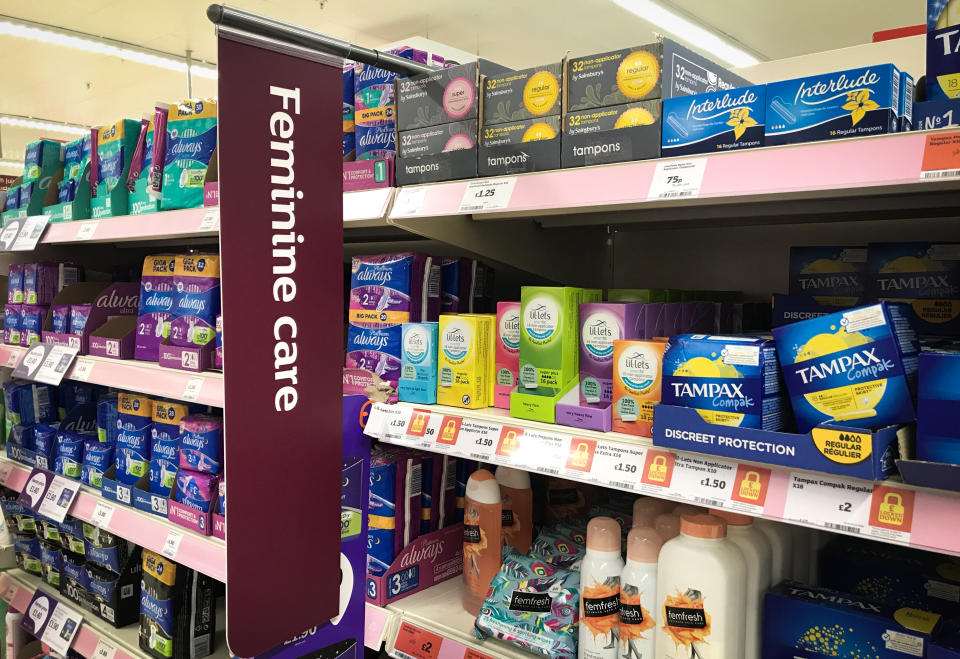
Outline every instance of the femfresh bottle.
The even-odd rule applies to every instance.
[[[746,591],[746,569],[743,554],[726,536],[726,523],[721,518],[711,515],[682,515],[680,535],[664,544],[660,553],[657,580],[657,609],[664,618],[657,625],[655,659],[744,659],[744,627]]]
[[[812,543],[811,536],[812,530],[799,526],[791,526],[793,541],[792,550],[793,548],[792,568],[791,572],[793,580],[807,584],[811,584],[815,575],[810,575],[810,554]]]
[[[793,541],[792,532],[789,525],[762,519],[756,519],[755,526],[765,534],[770,544],[772,552],[771,569],[771,584],[776,585],[786,579],[791,579],[793,572]]]
[[[674,506],[672,510],[673,514],[679,516],[686,514],[707,514],[707,509],[703,507],[695,506],[691,504],[681,503]]]
[[[586,551],[581,566],[581,604],[579,630],[579,659],[617,659],[620,591],[620,576],[625,565],[621,556],[621,526],[611,517],[595,517],[588,522]]]
[[[496,471],[496,479],[499,484],[502,502],[503,538],[504,544],[515,548],[522,553],[529,553],[532,542],[532,533],[533,529],[532,520],[533,496],[528,472],[504,466],[499,466]]]
[[[663,542],[665,542],[679,535],[680,531],[680,517],[671,513],[664,513],[656,517],[654,527]]]
[[[645,527],[653,527],[657,516],[663,513],[669,512],[668,508],[672,506],[671,502],[650,497],[641,497],[636,499],[633,505],[633,515],[632,528]]]
[[[464,550],[463,563],[463,606],[471,615],[476,616],[482,605],[492,580],[500,567],[502,546],[502,507],[500,490],[493,474],[485,469],[479,469],[470,475],[466,488],[463,537]]]
[[[753,526],[753,517],[723,510],[716,510],[711,513],[727,521],[727,538],[741,550],[744,557],[747,571],[746,589],[745,648],[744,659],[760,659],[762,651],[762,612],[764,600],[764,593],[771,587],[771,572],[772,551],[769,542],[763,532]]]
[[[660,537],[652,527],[635,527],[628,533],[627,546],[627,560],[621,576],[620,605],[620,659],[652,659],[654,655],[656,626],[659,616],[656,610],[656,594],[657,562],[662,543]]]

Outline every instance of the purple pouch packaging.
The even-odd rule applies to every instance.
[[[4,343],[14,345],[20,345],[21,339],[20,325],[21,305],[8,303],[4,308]]]
[[[384,451],[371,457],[370,477],[368,545],[368,574],[379,577],[386,572],[399,552],[417,536],[419,530],[421,471],[420,458]],[[416,530],[412,529],[416,520]]]
[[[28,264],[24,266],[24,303],[29,304],[49,305],[61,288],[60,273],[61,264],[50,262],[42,262],[40,263]],[[69,281],[64,281],[63,285],[77,281],[76,275]]]
[[[219,491],[218,485],[219,477],[214,475],[196,472],[181,468],[177,474],[174,495],[175,501],[198,511],[206,513],[211,512],[211,503],[218,497]]]
[[[355,110],[354,105],[355,97],[354,79],[355,81],[354,64],[343,67],[343,93],[342,104],[343,108],[342,141],[342,153],[344,161],[353,161],[355,157]]]
[[[169,336],[170,344],[183,347],[205,346],[214,340],[216,317],[220,310],[220,265],[219,256],[214,254],[177,255],[175,259],[173,282],[173,302]]]
[[[180,444],[181,423],[189,414],[200,411],[202,406],[179,401],[172,401],[153,399],[152,404],[153,408],[151,429],[150,474],[149,488],[151,493],[168,497],[175,484],[175,479],[178,467]]]
[[[174,293],[174,274],[176,257],[172,255],[150,255],[144,261],[141,280],[135,343],[135,358],[141,360],[158,361],[159,347],[166,335],[165,331],[172,316]]]
[[[223,330],[222,315],[218,313],[216,320],[215,339],[214,368],[221,369],[223,368]]]
[[[715,331],[716,306],[714,302],[710,301],[681,302],[681,318],[680,323],[681,329],[679,333],[710,334]]]
[[[670,337],[682,333],[682,302],[667,302],[663,304],[663,317],[662,334],[659,336]]]
[[[24,300],[24,293],[23,289],[24,283],[24,266],[21,264],[11,264],[8,270],[8,293],[7,300],[8,304],[21,304]]]
[[[92,304],[76,304],[71,306],[69,329],[69,333],[75,335],[83,335],[93,306]]]
[[[219,474],[222,468],[223,450],[222,419],[206,415],[190,415],[181,420],[180,433],[179,468],[212,474]]]
[[[355,127],[355,142],[356,160],[372,160],[395,157],[396,152],[396,134],[392,125],[363,125],[358,123]]]
[[[102,488],[102,481],[103,475],[114,462],[114,452],[116,447],[112,444],[102,443],[95,439],[88,439],[85,443],[81,478],[82,482],[98,489]]]
[[[644,303],[644,334],[643,338],[649,340],[658,337],[664,336],[664,303],[660,302],[652,303]]]
[[[41,341],[44,322],[48,308],[47,306],[28,304],[21,305],[20,320],[21,345],[28,346]]]
[[[51,330],[56,333],[67,334],[70,332],[71,313],[71,305],[53,305],[51,308]]]
[[[371,371],[382,379],[398,383],[401,373],[402,326],[389,327],[381,329],[355,327],[351,325],[349,329],[345,365],[349,368],[357,368]]]
[[[478,264],[475,259],[463,258],[441,258],[441,313],[474,313],[473,306]]]
[[[644,322],[644,303],[597,303],[580,303],[579,312],[580,339],[579,344],[579,405],[610,405],[612,399],[614,340],[630,340],[642,338],[645,331]]]
[[[219,488],[218,486],[219,494],[218,499],[217,514],[226,517],[226,490],[225,479],[221,479],[219,482]]]
[[[434,268],[433,258],[422,254],[406,253],[353,257],[351,265],[351,285],[348,321],[353,326],[371,328],[398,327],[405,322],[425,322],[438,320],[440,303],[439,295],[440,281],[440,268]]]

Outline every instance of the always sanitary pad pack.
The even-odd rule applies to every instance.
[[[166,131],[166,150],[164,166],[161,209],[191,208],[203,205],[204,181],[217,141],[217,102],[213,99],[189,99],[177,104],[171,104],[168,111]]]

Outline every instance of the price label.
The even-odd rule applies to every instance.
[[[204,377],[195,376],[188,379],[184,391],[182,395],[182,399],[188,401],[196,401],[200,394],[201,389],[204,383]]]
[[[0,250],[6,251],[10,251],[20,230],[23,223],[23,219],[14,219],[8,220],[0,233]]]
[[[99,220],[81,222],[76,235],[76,241],[85,241],[93,238],[99,225]]]
[[[408,217],[420,214],[427,189],[424,187],[413,187],[411,188],[401,188],[396,196],[389,216],[393,218],[404,217]]]
[[[675,459],[673,475],[669,495],[698,505],[715,508],[722,508],[729,500],[736,478],[737,465],[723,460],[680,454]]]
[[[91,375],[95,363],[92,359],[86,358],[77,358],[71,372],[71,379],[87,382]]]
[[[921,167],[920,179],[927,180],[950,179],[960,177],[960,132],[936,133],[927,135]]]
[[[486,654],[470,648],[466,648],[462,659],[493,659],[491,656]]]
[[[395,656],[401,659],[436,659],[439,655],[443,639],[439,636],[406,622],[402,622],[394,646]]]
[[[454,452],[462,457],[487,462],[491,462],[499,442],[502,427],[497,424],[472,421],[468,419],[463,419]]]
[[[115,659],[117,652],[117,648],[108,643],[102,638],[100,638],[95,649],[91,659]]]
[[[79,484],[56,474],[51,480],[40,504],[36,511],[42,515],[60,522],[64,520],[79,491]]]
[[[380,189],[367,190],[344,193],[343,198],[343,208],[344,222],[378,218],[382,217],[387,203],[392,192],[392,188],[378,188]]]
[[[642,447],[608,442],[598,441],[594,451],[592,465],[587,480],[600,484],[623,490],[632,490],[637,488],[641,479],[645,457],[645,451]]]
[[[783,516],[784,520],[798,522],[847,533],[862,533],[869,519],[873,488],[872,484],[862,484],[830,477],[798,472],[791,472]]]
[[[18,587],[16,583],[12,583],[6,590],[4,596],[4,600],[9,603],[13,603],[18,591]]]
[[[38,588],[34,593],[21,622],[21,627],[31,635],[40,638],[53,609],[57,604],[56,600],[42,590]]]
[[[407,434],[407,430],[413,411],[405,407],[395,407],[389,411],[384,423],[381,438],[383,441],[401,444],[405,443]]]
[[[516,183],[516,177],[506,177],[496,179],[472,180],[468,182],[463,194],[458,211],[462,213],[469,213],[507,209]]]
[[[528,429],[523,432],[523,441],[519,443],[517,450],[512,454],[510,462],[521,469],[532,470],[548,475],[559,475],[565,464],[568,454],[569,436],[535,429]]]
[[[6,485],[8,479],[14,467],[15,466],[8,462],[0,462],[0,485]]]
[[[39,215],[37,216],[30,216],[24,219],[23,225],[18,234],[11,247],[11,251],[30,251],[34,250],[49,222],[50,215]]]
[[[218,206],[208,207],[198,227],[198,231],[202,232],[209,231],[219,230],[220,226],[220,210]]]
[[[102,502],[97,502],[90,520],[91,523],[100,528],[105,530],[109,530],[109,525],[115,511],[115,508],[111,505],[101,501]]]
[[[661,161],[657,163],[656,168],[647,197],[648,201],[669,199],[690,198],[695,198],[699,196],[706,165],[708,158],[698,158],[689,160]]]
[[[116,497],[118,502],[128,505],[132,505],[131,502],[131,491],[129,487],[123,486],[118,486],[116,492]]]
[[[183,539],[183,534],[177,531],[170,530],[166,538],[160,553],[170,559],[175,561],[179,547]]]
[[[81,614],[61,602],[57,602],[52,609],[41,637],[41,641],[47,644],[54,650],[62,655],[66,655],[81,624],[83,619]]]
[[[19,361],[21,356],[21,352],[17,350],[11,349],[11,350],[8,356],[6,364],[7,368],[14,368]]]
[[[72,220],[73,216],[73,209],[72,204],[70,205],[64,206],[63,211],[63,216],[64,220]]]
[[[34,512],[38,511],[48,487],[53,478],[53,474],[42,469],[34,468],[29,475],[27,481],[26,485],[20,493],[16,501]]]
[[[77,347],[44,343],[39,343],[31,346],[13,372],[14,377],[27,379],[54,385],[59,385],[76,356],[79,350]]]

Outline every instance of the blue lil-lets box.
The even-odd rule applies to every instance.
[[[784,379],[799,431],[805,433],[815,426],[823,423],[860,428],[876,428],[912,421],[916,418],[913,395],[918,363],[919,345],[903,304],[879,303],[773,328],[773,333]]]
[[[912,608],[895,608],[874,600],[830,589],[806,585],[791,581],[783,581],[765,595],[764,618],[769,623],[764,625],[762,657],[789,657],[794,659],[824,657],[859,657],[875,659],[900,659],[925,656],[924,648],[931,642],[931,636],[940,621],[940,615]]]
[[[960,243],[942,243],[917,242],[913,243],[872,243],[868,245],[869,293],[872,299],[901,301],[908,304],[915,330],[921,335],[960,336]]]
[[[666,99],[663,102],[662,151],[663,156],[711,153],[763,146],[765,127],[765,84]]]
[[[435,404],[437,400],[437,365],[438,323],[432,322],[422,323],[402,323],[401,376],[399,380],[398,395],[401,401],[428,404]]]
[[[767,146],[891,133],[897,131],[900,96],[900,73],[891,63],[767,84],[766,99],[766,125],[765,140]]]
[[[920,460],[956,464],[960,464],[960,426],[957,422],[960,417],[960,352],[950,351],[924,351],[919,356],[918,398],[916,444],[916,457]]]

